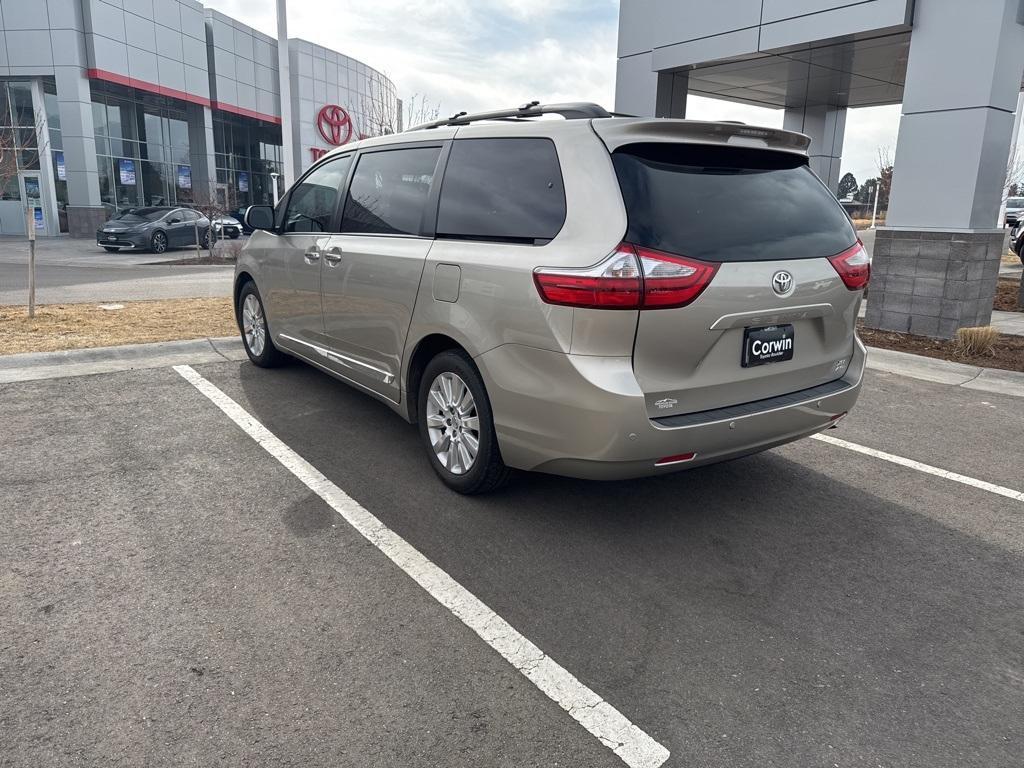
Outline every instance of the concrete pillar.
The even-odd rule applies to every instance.
[[[91,237],[107,218],[109,213],[102,203],[100,195],[90,84],[82,68],[75,66],[59,66],[54,68],[67,176],[68,198],[67,210],[69,233],[77,237]]]
[[[688,89],[688,75],[687,71],[675,72],[660,72],[652,70],[652,52],[646,52],[619,59],[617,68],[614,112],[645,117],[662,117],[685,118]]]
[[[216,176],[215,150],[212,109],[196,104],[188,104],[186,112],[189,134],[191,174],[193,193],[198,193],[198,199],[203,200],[215,194]]]
[[[617,67],[614,112],[642,116],[653,116],[656,108],[659,82],[658,73],[652,70],[652,55],[650,51],[618,59]]]
[[[807,134],[811,139],[809,151],[811,168],[833,192],[837,193],[840,176],[840,170],[846,122],[846,108],[821,105],[786,108],[784,115],[784,129]]]
[[[688,72],[658,72],[655,110],[654,117],[674,118],[685,119],[688,90]]]
[[[55,175],[52,150],[50,143],[49,123],[45,105],[42,80],[34,79],[31,84],[33,107],[36,116],[41,188],[45,234],[51,236],[60,235],[59,217],[54,179]]]
[[[903,106],[886,227],[878,230],[874,253],[874,275],[868,301],[867,324],[871,327],[951,339],[959,328],[989,324],[1005,234],[1002,227],[994,227],[999,212],[1016,107],[1024,65],[1024,27],[1019,16],[1020,0],[988,0],[979,4],[953,0],[917,0]]]

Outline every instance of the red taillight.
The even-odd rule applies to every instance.
[[[643,308],[649,309],[682,307],[693,302],[708,286],[720,265],[695,260],[636,246],[635,250],[640,261],[644,287]]]
[[[637,309],[640,303],[642,286],[639,269],[635,254],[631,247],[620,246],[606,260],[594,267],[583,269],[539,269],[534,272],[534,281],[543,300],[548,303],[584,308],[617,309]]]
[[[544,302],[583,308],[621,309],[657,309],[682,307],[694,301],[713,279],[719,265],[622,243],[606,260],[594,267],[582,269],[538,268],[533,275],[538,290]]]
[[[845,251],[828,259],[848,289],[852,291],[860,290],[866,287],[870,279],[871,269],[871,259],[862,243],[858,240],[857,244]]]

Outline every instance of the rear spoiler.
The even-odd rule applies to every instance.
[[[779,129],[751,126],[739,123],[713,122],[657,118],[637,118],[633,119],[613,118],[598,118],[591,121],[592,126],[609,150],[613,151],[625,145],[640,143],[663,143],[678,142],[760,148],[793,153],[806,156],[811,139],[803,134]]]

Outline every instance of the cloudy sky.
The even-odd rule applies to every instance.
[[[396,84],[403,99],[418,94],[439,105],[442,114],[515,105],[535,99],[543,101],[592,101],[613,108],[618,0],[351,0],[289,0],[289,36],[302,38],[350,55],[387,74]],[[895,147],[899,116],[898,106],[850,110],[847,123],[843,171],[851,170],[860,181],[876,174],[877,149],[881,146]],[[732,119],[760,125],[781,126],[783,113],[691,96],[687,116],[696,119]],[[205,0],[206,4],[276,37],[275,0]]]

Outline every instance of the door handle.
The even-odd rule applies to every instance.
[[[336,266],[342,259],[343,254],[341,248],[337,247],[328,248],[324,255],[324,259],[327,264],[332,267]]]
[[[321,253],[320,249],[316,246],[312,246],[306,250],[304,254],[304,259],[307,264],[313,264],[320,260]]]

